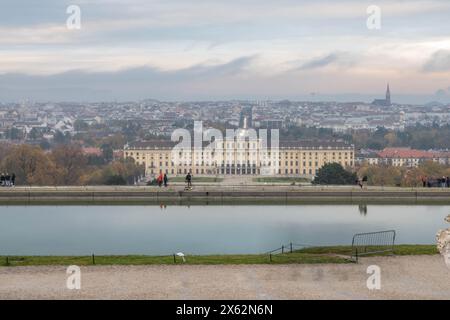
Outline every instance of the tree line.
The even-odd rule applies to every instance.
[[[450,177],[450,167],[431,161],[422,162],[418,167],[411,168],[405,167],[397,167],[385,165],[362,165],[357,172],[358,176],[366,176],[368,185],[381,186],[421,187],[424,181],[435,181],[444,177]]]
[[[0,168],[1,172],[15,173],[16,179],[16,185],[36,185],[41,186],[48,185],[119,185],[134,184],[136,180],[144,174],[144,166],[136,165],[132,159],[126,159],[112,160],[103,164],[97,164],[88,156],[84,154],[82,148],[78,145],[73,144],[67,145],[59,145],[49,151],[45,150],[38,146],[24,144],[18,145],[6,145],[0,145]]]
[[[354,171],[343,168],[339,163],[329,163],[320,168],[313,181],[313,184],[326,185],[353,185],[362,180],[368,185],[375,186],[419,187],[432,183],[432,186],[438,186],[437,180],[450,177],[450,167],[431,161],[421,163],[418,167],[411,168],[407,167],[398,167],[386,165],[370,165],[364,164]]]
[[[331,129],[323,128],[299,126],[294,126],[281,130],[280,136],[287,140],[308,139],[334,140],[339,139],[354,144],[356,149],[371,149],[380,150],[389,147],[410,147],[416,149],[426,150],[433,149],[450,149],[450,125],[440,126],[436,125],[428,126],[417,124],[418,125],[406,127],[403,131],[392,130],[380,127],[373,131],[364,129],[352,130],[344,133],[340,132],[335,132]]]

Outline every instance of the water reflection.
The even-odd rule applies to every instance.
[[[188,254],[198,254],[219,253],[223,254],[242,253],[257,253],[266,252],[287,243],[305,243],[313,245],[349,245],[354,234],[393,229],[397,231],[397,243],[435,244],[436,230],[443,229],[443,220],[450,210],[450,206],[392,205],[234,205],[212,206],[199,205],[177,206],[162,200],[158,205],[144,206],[97,205],[93,206],[0,206],[0,255],[72,255],[93,253],[100,254],[150,254],[154,255],[181,252]],[[372,214],[367,215],[369,206]]]
[[[368,208],[366,204],[359,204],[358,206],[359,212],[362,216],[366,216],[368,211]]]
[[[162,210],[167,208],[167,205],[164,203],[160,203],[160,209]]]

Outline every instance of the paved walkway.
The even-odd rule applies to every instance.
[[[81,291],[73,291],[66,289],[66,275],[64,267],[26,267],[0,268],[0,299],[450,299],[450,269],[446,266],[442,257],[436,256],[385,257],[365,258],[360,264],[292,265],[187,266],[96,266],[82,267]],[[368,265],[377,264],[381,269],[381,290],[368,290],[366,283],[369,276],[366,272]]]
[[[229,185],[233,185],[237,186],[242,185],[248,185],[255,184],[257,183],[253,182],[254,177],[252,176],[225,176],[221,182],[220,181],[220,185],[224,186]]]

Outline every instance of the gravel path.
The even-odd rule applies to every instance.
[[[0,299],[450,299],[450,268],[446,266],[442,257],[437,256],[379,257],[362,259],[360,264],[292,265],[270,265],[200,266],[94,266],[82,267],[82,290],[67,290],[66,285],[66,267],[0,267]],[[367,290],[366,281],[369,276],[366,272],[367,266],[377,264],[381,269],[381,290]]]

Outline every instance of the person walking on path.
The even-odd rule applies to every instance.
[[[363,186],[362,179],[358,178],[357,178],[355,182],[362,190]]]
[[[168,178],[167,174],[164,174],[163,180],[164,184],[164,187],[167,187],[168,185]]]
[[[163,180],[163,176],[161,172],[157,179],[158,186],[161,187],[162,187]]]
[[[2,173],[0,179],[1,186],[5,186],[5,177],[4,173]]]
[[[12,173],[11,178],[11,185],[14,186],[15,186],[15,177],[16,179],[15,173]]]
[[[427,184],[427,178],[424,176],[422,176],[421,179],[423,188],[425,188]]]
[[[191,172],[189,172],[186,177],[187,186],[188,188],[192,188],[192,177]]]
[[[10,177],[9,173],[6,173],[5,178],[6,186],[8,186],[9,188],[10,184]]]

